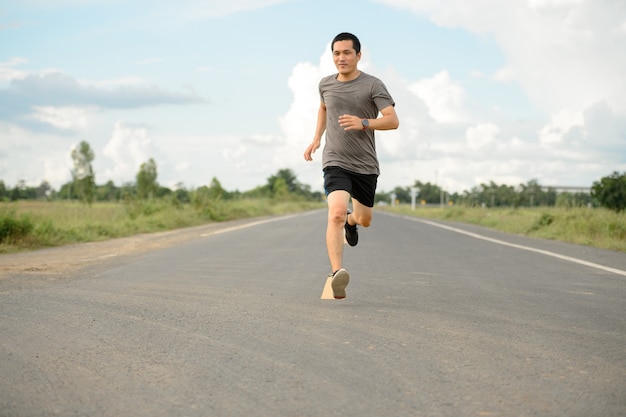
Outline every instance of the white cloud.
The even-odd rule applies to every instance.
[[[69,180],[71,167],[71,139],[47,134],[34,134],[15,125],[0,122],[0,180],[4,181],[7,186],[15,185],[18,181],[23,180],[30,186],[37,186],[46,179],[53,187],[58,187]]]
[[[555,9],[578,5],[584,3],[584,0],[528,0],[528,5],[531,9],[535,10],[550,9]]]
[[[263,147],[273,147],[281,145],[284,141],[282,137],[278,135],[270,134],[254,134],[252,135],[248,135],[243,138],[242,141],[247,144],[252,145]]]
[[[382,171],[379,190],[411,185],[415,180],[438,182],[452,191],[467,190],[481,182],[520,183],[536,177],[544,184],[589,185],[589,179],[626,169],[626,59],[626,2],[603,0],[379,0],[384,3],[425,16],[438,25],[454,29],[454,37],[477,36],[501,49],[500,62],[475,61],[472,73],[462,74],[460,68],[438,64],[437,71],[418,79],[412,66],[391,61],[381,72],[366,48],[359,68],[382,78],[396,101],[401,124],[398,131],[377,132],[377,145]],[[301,155],[313,137],[319,101],[317,84],[322,76],[336,72],[328,43],[320,52],[320,61],[295,63],[282,58],[297,56],[280,51],[281,61],[270,58],[275,48],[265,43],[267,50],[254,49],[276,65],[293,65],[287,84],[294,100],[282,103],[283,86],[270,86],[277,94],[257,116],[276,119],[278,130],[254,131],[257,115],[238,103],[263,101],[263,95],[245,87],[245,97],[222,76],[240,64],[235,53],[217,54],[202,41],[197,48],[181,46],[191,39],[180,23],[188,19],[204,19],[275,4],[279,1],[214,1],[210,6],[185,0],[175,5],[158,0],[145,9],[147,13],[121,24],[136,30],[135,23],[150,31],[170,24],[176,27],[166,37],[181,48],[169,54],[166,45],[156,51],[138,43],[133,45],[145,56],[124,57],[131,69],[117,64],[118,51],[108,60],[116,66],[89,73],[85,62],[73,69],[26,71],[26,58],[13,58],[0,64],[0,177],[11,184],[21,178],[33,183],[45,177],[57,186],[68,179],[71,143],[85,137],[96,151],[95,167],[98,184],[110,179],[118,183],[134,181],[139,165],[153,156],[158,164],[160,183],[200,186],[216,176],[226,189],[247,190],[265,182],[265,178],[283,168],[292,168],[300,181],[321,191],[321,150],[314,155],[314,163],[306,163]],[[200,95],[187,91],[166,91],[145,81],[149,79],[169,85],[184,82],[203,94],[214,96],[216,105],[179,107],[203,101]],[[160,66],[146,67],[132,64],[149,64],[156,55],[182,69],[162,75]],[[265,75],[269,67],[263,66],[249,74],[250,86],[276,80]],[[29,62],[44,62],[49,53],[25,49]],[[80,4],[83,0],[40,3],[51,8]],[[252,28],[234,30],[244,38],[253,33]],[[519,113],[513,107],[520,103],[531,113]],[[286,5],[272,9],[279,11],[300,10]],[[209,25],[196,21],[195,34]],[[389,46],[409,50],[402,40]],[[243,123],[231,123],[239,109]],[[263,17],[279,18],[272,10],[266,10]],[[104,71],[116,78],[96,79]],[[439,56],[415,56],[421,61]],[[501,106],[501,111],[492,111],[494,102]],[[72,62],[57,61],[57,65],[70,66]],[[118,30],[117,22],[104,30]]]
[[[84,88],[91,88],[95,87],[99,89],[124,88],[132,88],[133,86],[139,88],[143,85],[145,85],[145,80],[139,77],[130,76],[126,76],[121,78],[98,80],[94,81],[86,80],[78,80],[79,84]]]
[[[183,172],[187,171],[190,167],[191,164],[189,162],[185,161],[184,161],[176,164],[174,168],[176,172]]]
[[[337,72],[333,62],[332,54],[328,43],[317,65],[307,62],[296,64],[287,82],[289,89],[293,95],[293,99],[287,113],[279,117],[279,123],[282,131],[286,138],[287,143],[303,145],[303,136],[312,140],[315,130],[318,110],[320,105],[320,101],[318,85],[321,78]],[[367,51],[363,49],[363,57],[358,68],[365,70],[368,65]],[[302,148],[303,152],[307,144]]]
[[[482,36],[492,37],[502,48],[507,60],[506,65],[507,71],[511,71],[535,104],[550,113],[557,113],[566,108],[580,112],[593,103],[608,99],[612,104],[621,103],[618,107],[621,112],[626,112],[626,86],[623,81],[626,68],[623,33],[619,28],[623,26],[626,13],[626,2],[607,0],[515,0],[504,2],[497,0],[454,0],[443,2],[431,0],[378,0],[383,3],[396,7],[410,10],[417,14],[429,16],[437,25],[464,29]]]
[[[147,127],[131,125],[123,122],[117,122],[109,140],[102,150],[102,154],[113,162],[112,167],[106,168],[103,175],[104,178],[113,180],[117,184],[134,181],[141,164],[156,156],[156,146],[151,138]]]
[[[313,137],[320,101],[318,90],[318,85],[319,81],[322,76],[322,70],[309,62],[296,64],[288,81],[289,88],[293,94],[293,99],[289,109],[285,115],[279,117],[279,122],[283,133],[286,137],[288,143],[293,143],[302,144],[303,137]]]
[[[85,108],[72,107],[34,106],[35,113],[31,115],[32,118],[39,121],[60,129],[69,130],[78,130],[83,129],[88,126],[90,117],[90,115],[97,110],[89,106]]]
[[[606,102],[600,102],[591,106],[583,113],[584,127],[573,127],[567,139],[569,146],[575,145],[592,148],[597,152],[598,157],[603,159],[607,163],[619,163],[626,164],[626,117],[618,113]]]
[[[244,143],[241,135],[189,135],[154,133],[149,132],[154,151],[154,158],[157,163],[159,175],[158,182],[168,186],[173,187],[182,182],[187,188],[196,188],[203,185],[208,185],[213,177],[217,178],[225,189],[230,190],[238,189],[242,191],[248,190],[262,183],[271,173],[265,170],[265,161],[270,160],[272,155],[277,150],[275,146],[250,142]]]
[[[26,59],[19,57],[15,57],[6,62],[0,62],[0,82],[4,82],[9,81],[16,79],[22,79],[28,76],[26,72],[15,69],[15,67],[28,62]]]
[[[497,70],[493,75],[493,79],[497,81],[504,82],[508,82],[512,81],[516,79],[515,71],[511,68],[505,67]]]
[[[564,136],[575,126],[583,126],[583,119],[582,114],[564,110],[559,113],[552,116],[550,123],[543,128],[539,133],[539,139],[541,144],[545,146],[559,145],[562,144]]]
[[[470,127],[467,129],[466,136],[467,144],[472,151],[479,151],[487,147],[492,146],[496,143],[496,137],[500,131],[497,125],[490,123],[486,123]]]
[[[504,121],[468,120],[465,144],[453,139],[459,132],[441,130],[440,122],[446,120],[444,109],[452,107],[440,103],[456,103],[446,99],[446,89],[440,94],[435,94],[434,81],[421,85],[421,95],[436,123],[431,126],[420,124],[422,132],[420,139],[428,138],[432,144],[430,149],[453,157],[447,168],[439,170],[442,180],[467,189],[473,182],[487,180],[524,182],[536,177],[546,184],[555,183],[588,186],[588,178],[606,175],[609,171],[626,169],[626,56],[625,16],[626,2],[607,0],[513,0],[505,2],[497,0],[454,0],[443,2],[432,0],[378,0],[382,3],[428,17],[438,25],[463,30],[493,39],[502,50],[506,62],[491,76],[495,81],[517,83],[537,108],[545,113],[547,122],[536,126],[534,133],[528,129],[538,122],[530,120]],[[426,172],[451,160],[433,152],[434,164],[426,163]],[[471,74],[476,78],[485,78],[482,72],[475,71]],[[454,97],[454,90],[448,90],[448,97]],[[471,152],[480,148],[479,155]]]
[[[448,71],[444,70],[434,75],[432,78],[420,80],[410,85],[408,89],[425,102],[431,117],[436,121],[440,123],[453,123],[467,120],[467,116],[464,107],[465,93],[462,87],[451,80]]]
[[[246,146],[241,145],[237,145],[233,147],[227,147],[222,150],[222,154],[225,160],[232,164],[234,166],[238,168],[243,168],[247,163],[248,150]]]
[[[39,73],[30,73],[23,77],[13,79],[10,87],[0,90],[0,108],[3,104],[10,108],[17,102],[23,108],[28,109],[34,106],[47,107],[71,107],[90,106],[106,108],[136,108],[152,106],[163,104],[189,104],[201,102],[201,98],[193,93],[185,93],[167,92],[156,86],[138,82],[136,78],[130,77],[92,84],[80,81],[71,76],[59,71],[43,71]]]

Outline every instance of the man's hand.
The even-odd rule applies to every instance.
[[[312,155],[320,146],[320,142],[316,141],[313,141],[307,148],[304,153],[304,159],[307,161],[311,161],[313,160]]]
[[[341,127],[343,127],[345,131],[356,130],[363,130],[363,126],[361,122],[362,118],[352,115],[344,115],[339,116],[339,123]]]

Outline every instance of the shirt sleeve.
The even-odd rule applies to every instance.
[[[395,103],[393,99],[387,89],[385,85],[382,81],[377,79],[373,86],[372,93],[372,97],[379,111],[391,105],[395,107]]]

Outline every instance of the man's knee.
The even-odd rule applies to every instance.
[[[328,222],[330,223],[334,223],[343,225],[345,223],[346,219],[347,213],[346,209],[342,209],[341,207],[335,207],[333,208],[329,208],[328,215]]]

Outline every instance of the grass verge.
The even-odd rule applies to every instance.
[[[238,200],[219,200],[197,204],[180,204],[165,200],[143,201],[130,201],[123,203],[96,203],[90,207],[79,203],[65,202],[23,201],[11,203],[0,203],[0,254],[84,242],[97,241],[143,233],[150,233],[222,221],[299,212],[325,207],[325,203],[301,201],[285,201],[270,199],[242,199]],[[462,207],[417,207],[414,212],[409,205],[379,208],[399,214],[474,224],[510,233],[539,238],[555,240],[613,250],[626,252],[626,214],[598,208],[556,208],[546,207],[510,209],[490,209]]]
[[[491,209],[462,207],[418,207],[413,211],[409,205],[382,208],[387,211],[405,215],[467,223],[483,226],[509,233],[545,239],[555,240],[624,252],[626,252],[626,212],[618,213],[610,210],[598,208],[563,208],[545,207],[512,209],[502,208]]]
[[[324,207],[323,203],[300,201],[283,201],[271,199],[258,199],[250,200],[219,200],[197,204],[180,204],[165,200],[143,201],[130,201],[123,203],[96,203],[91,206],[73,202],[20,201],[12,203],[0,203],[0,253],[10,253],[47,247],[76,243],[97,241],[143,233],[150,233],[200,225],[214,222],[299,212]]]

